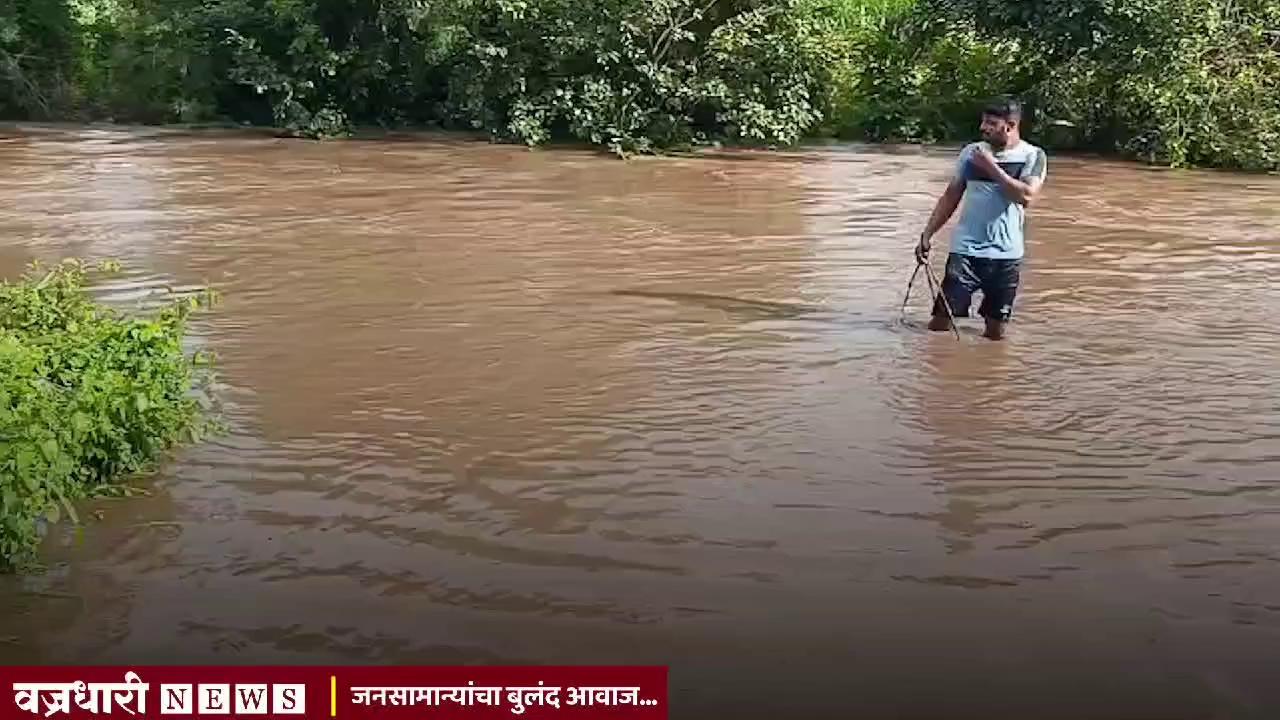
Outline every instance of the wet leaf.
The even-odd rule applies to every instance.
[[[77,411],[72,417],[72,427],[79,436],[86,433],[93,427],[93,421],[89,416],[82,412]]]
[[[29,449],[23,449],[18,452],[16,460],[16,469],[19,477],[30,491],[34,492],[38,490],[39,486],[39,481],[35,474],[34,469],[37,454]]]

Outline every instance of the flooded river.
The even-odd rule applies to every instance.
[[[1008,343],[987,343],[972,320],[957,338],[923,330],[928,299],[921,279],[902,318],[913,243],[952,167],[954,150],[840,148],[625,163],[585,153],[529,150],[437,138],[317,144],[231,135],[159,136],[118,129],[11,134],[0,145],[0,272],[12,276],[30,258],[119,258],[128,272],[103,291],[126,304],[160,288],[213,284],[225,303],[195,324],[195,341],[218,352],[227,434],[181,453],[149,486],[151,497],[96,502],[103,518],[50,538],[45,575],[0,579],[0,659],[6,662],[197,663],[670,663],[675,717],[1272,718],[1280,689],[1280,180],[1222,173],[1169,173],[1109,162],[1051,157],[1046,201],[1032,213],[1025,286]]]

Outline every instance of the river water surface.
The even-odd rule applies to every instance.
[[[137,499],[102,501],[82,532],[58,531],[44,548],[47,574],[0,580],[0,659],[6,662],[197,663],[670,663],[674,717],[1270,718],[1280,705],[1280,224],[1280,181],[1237,174],[1163,172],[1096,160],[1051,158],[1046,200],[1033,211],[1025,285],[1009,341],[989,344],[968,320],[961,336],[926,333],[924,280],[902,313],[914,239],[953,166],[953,150],[838,148],[626,163],[582,152],[525,150],[445,138],[311,143],[230,135],[169,136],[127,130],[30,129],[0,142],[0,272],[11,277],[31,258],[119,258],[127,272],[102,292],[128,306],[155,292],[213,284],[225,303],[196,322],[194,341],[218,353],[227,434],[180,453]]]

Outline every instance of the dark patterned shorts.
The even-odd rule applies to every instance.
[[[969,317],[973,293],[981,290],[983,299],[978,311],[980,316],[991,320],[1007,321],[1011,318],[1020,280],[1022,259],[996,259],[976,257],[953,253],[948,256],[942,290],[953,314],[958,318]],[[933,312],[934,316],[945,316],[946,309],[940,298],[935,298]]]

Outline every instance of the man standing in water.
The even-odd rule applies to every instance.
[[[955,174],[937,202],[916,249],[917,261],[927,262],[934,236],[949,220],[966,194],[965,206],[953,235],[941,292],[955,317],[968,317],[973,293],[979,289],[984,297],[978,312],[985,319],[987,339],[999,340],[1004,337],[1018,289],[1024,249],[1025,211],[1039,196],[1047,172],[1047,157],[1042,149],[1020,138],[1022,107],[1016,100],[1004,99],[989,104],[982,113],[980,131],[984,141],[967,145],[960,154]],[[949,331],[953,319],[939,296],[934,300],[930,330]]]

